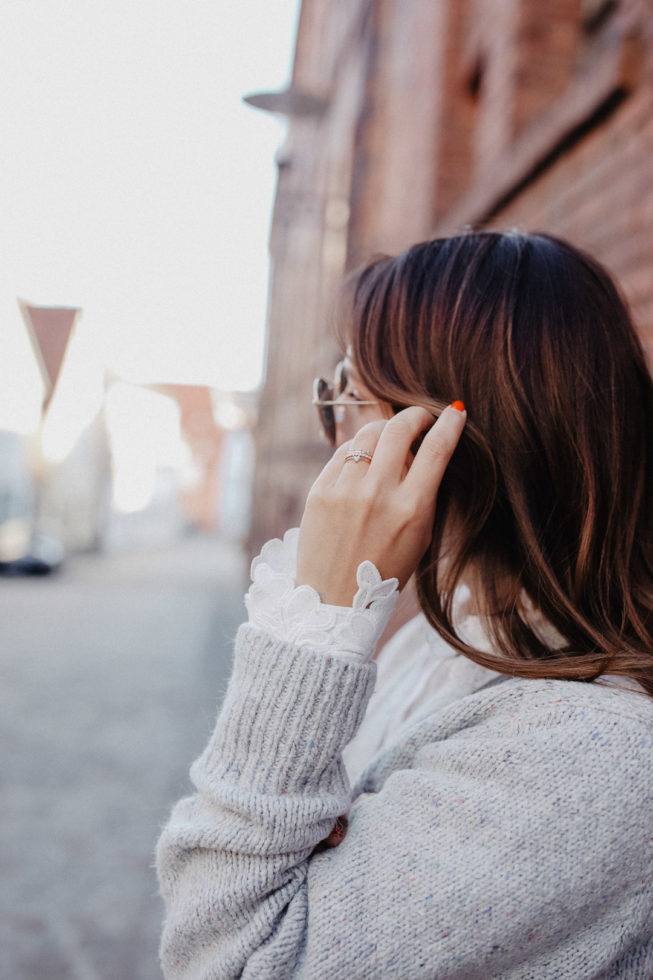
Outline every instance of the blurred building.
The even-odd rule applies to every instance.
[[[112,466],[113,503],[104,536],[104,546],[111,550],[140,545],[156,545],[192,532],[210,532],[241,542],[247,535],[251,505],[251,463],[247,460],[253,422],[254,396],[223,392],[204,385],[169,383],[129,384],[112,375],[106,399]]]
[[[42,306],[19,299],[18,304],[42,382],[42,396],[40,400],[40,425],[31,433],[0,432],[0,458],[2,462],[0,524],[12,528],[19,520],[27,541],[32,533],[51,536],[70,550],[94,549],[100,546],[110,498],[110,459],[102,408],[98,405],[71,444],[61,445],[61,432],[55,432],[53,440],[49,423],[61,392],[61,382],[66,374],[66,360],[83,311],[78,307]],[[75,394],[79,411],[83,414],[85,406],[78,390]]]
[[[326,457],[310,401],[312,376],[331,372],[339,354],[327,326],[341,273],[378,252],[396,252],[421,239],[459,232],[467,226],[544,230],[559,234],[594,253],[617,277],[630,301],[648,352],[653,353],[653,9],[647,0],[346,0],[302,0],[291,85],[286,92],[255,94],[251,104],[289,117],[288,137],[278,153],[279,180],[270,241],[272,264],[267,371],[259,418],[251,548],[255,552],[265,539],[298,522],[307,490]]]
[[[14,560],[32,550],[35,537],[59,543],[68,552],[159,545],[195,530],[221,533],[238,542],[246,539],[251,509],[252,429],[255,419],[256,393],[225,393],[202,385],[129,383],[95,361],[73,335],[82,310],[62,307],[41,307],[18,301],[43,387],[34,391],[34,428],[20,431],[0,428],[0,561]]]
[[[102,548],[111,505],[111,460],[104,413],[102,405],[82,429],[71,448],[62,459],[50,460],[43,456],[43,428],[27,440],[31,471],[36,493],[36,504],[32,529],[60,540],[66,551],[94,551]]]
[[[227,393],[202,385],[162,383],[148,386],[153,390],[172,398],[180,409],[181,433],[189,448],[192,459],[192,477],[179,491],[180,504],[188,525],[199,530],[219,533],[224,537],[238,542],[246,539],[250,525],[253,451],[251,431],[255,421],[256,393]]]
[[[196,478],[181,490],[181,503],[190,523],[200,529],[212,531],[218,527],[218,501],[220,486],[220,463],[225,433],[217,425],[214,415],[210,388],[203,385],[177,384],[159,384],[151,386],[154,390],[173,398],[179,407],[182,433],[190,448],[196,468]]]
[[[5,522],[20,520],[25,521],[31,518],[34,507],[34,485],[30,474],[26,440],[23,434],[0,429],[0,529]],[[0,560],[2,560],[2,552],[0,547]]]

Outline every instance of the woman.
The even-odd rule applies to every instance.
[[[167,977],[354,978],[650,978],[653,974],[653,537],[653,387],[628,313],[607,273],[589,257],[551,236],[481,232],[420,244],[395,258],[381,258],[354,275],[347,293],[347,338],[356,377],[320,406],[332,440],[357,410],[371,419],[338,448],[309,493],[301,528],[266,546],[254,564],[248,623],[238,633],[233,676],[211,741],[191,771],[197,794],[178,803],[158,845],[158,867],[167,914],[161,953]],[[375,680],[374,651],[398,594],[414,574],[422,613],[397,632],[379,654],[379,685],[366,715]],[[352,791],[342,754],[359,780]]]

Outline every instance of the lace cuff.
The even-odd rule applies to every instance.
[[[362,561],[357,570],[358,589],[351,607],[340,607],[322,603],[316,590],[306,584],[295,588],[296,557],[299,528],[292,528],[286,532],[282,541],[277,538],[266,543],[251,565],[252,583],[245,599],[250,624],[267,632],[282,641],[327,652],[331,655],[358,661],[371,659],[379,639],[389,619],[398,595],[398,581],[395,577],[384,581],[372,561]]]

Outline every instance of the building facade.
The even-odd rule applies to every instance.
[[[279,179],[270,240],[272,266],[267,364],[258,431],[251,550],[299,521],[305,496],[329,452],[320,442],[310,398],[311,378],[332,371],[339,352],[328,327],[341,274],[377,252],[394,253],[421,239],[459,232],[467,227],[548,231],[563,236],[597,256],[617,277],[630,303],[649,357],[653,358],[653,7],[645,0],[382,0],[302,0],[291,86],[268,106],[289,115],[288,137],[278,153]]]

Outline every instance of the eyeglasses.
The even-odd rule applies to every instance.
[[[317,407],[319,417],[326,439],[331,446],[335,446],[336,438],[336,421],[341,422],[344,418],[344,409],[348,407],[367,405],[378,405],[379,401],[373,401],[357,399],[348,402],[341,400],[347,386],[348,380],[344,361],[338,364],[335,370],[333,383],[329,384],[324,378],[316,378],[313,383],[313,396],[312,403]],[[336,406],[339,411],[339,416],[336,420]]]

